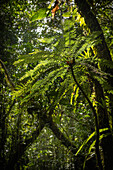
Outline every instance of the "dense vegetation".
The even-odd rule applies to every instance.
[[[63,169],[74,169],[78,170],[85,169],[113,170],[113,61],[113,36],[112,32],[113,28],[113,1],[109,0],[56,0],[29,0],[21,1],[12,0],[2,1],[0,3],[0,169],[5,170],[19,170],[24,169],[29,170],[36,169],[41,170],[46,169],[50,170]]]

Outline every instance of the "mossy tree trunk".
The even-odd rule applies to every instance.
[[[84,17],[85,21],[91,32],[92,33],[96,31],[102,32],[101,33],[99,37],[101,40],[99,44],[95,46],[97,57],[102,60],[102,59],[105,60],[112,61],[111,57],[110,52],[104,38],[103,32],[97,19],[93,12],[92,13],[91,8],[90,6],[86,0],[75,0],[76,5],[77,4],[80,14]],[[95,85],[96,100],[98,104],[97,105],[97,112],[99,124],[99,128],[108,128],[110,129],[109,123],[109,119],[106,107],[105,104],[103,107],[103,101],[105,101],[104,90],[103,88],[98,81],[94,81]],[[104,162],[103,169],[108,170],[108,169],[111,170],[113,169],[113,143],[112,134],[109,135],[102,139],[101,145],[103,150],[104,160]],[[112,75],[113,75],[113,71],[110,68],[104,67],[100,64],[101,70],[111,74]],[[108,83],[112,88],[113,86],[113,77],[112,79],[109,75],[108,78]],[[110,107],[113,108],[113,95],[110,95],[109,98],[110,103]],[[112,111],[111,112],[112,114]],[[113,115],[112,116],[113,118]]]

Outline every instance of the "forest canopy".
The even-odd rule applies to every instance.
[[[98,170],[113,170],[113,60],[113,1],[109,0],[102,1],[102,0],[35,0],[16,1],[16,0],[0,1],[0,93],[0,169],[7,170],[19,170],[23,169],[28,170],[36,169],[41,170],[46,169],[50,170],[63,169],[72,170],[74,169],[79,170],[83,169],[87,170],[91,169]]]

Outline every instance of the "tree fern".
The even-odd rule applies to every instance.
[[[72,21],[71,20],[71,26],[69,27],[70,31],[69,33],[67,32],[68,28],[64,23],[64,28],[60,35],[51,36],[50,38],[39,39],[43,47],[47,48],[47,44],[49,44],[49,46],[48,50],[45,50],[35,49],[35,51],[25,55],[19,56],[19,60],[14,63],[16,65],[20,66],[23,64],[36,63],[38,64],[34,67],[35,68],[28,71],[26,68],[26,72],[20,79],[21,82],[24,82],[24,86],[19,91],[18,93],[18,89],[14,94],[18,96],[20,94],[24,96],[25,94],[25,98],[22,100],[26,102],[32,98],[37,92],[40,96],[40,94],[45,94],[49,87],[53,85],[54,87],[54,81],[59,77],[66,80],[64,82],[68,84],[69,85],[69,82],[72,81],[71,75],[70,73],[70,69],[66,62],[68,59],[70,63],[70,61],[74,56],[75,60],[76,58],[74,68],[75,73],[78,78],[79,81],[85,82],[85,79],[82,78],[85,77],[85,73],[87,73],[87,69],[84,68],[88,67],[83,63],[86,63],[85,57],[83,56],[83,52],[90,48],[95,44],[98,43],[98,37],[100,34],[100,32],[95,32],[88,36],[83,37],[82,35],[78,36],[76,34],[74,40],[73,37],[75,31],[74,25]],[[63,83],[60,83],[62,84],[55,89],[59,93],[58,97],[62,96],[61,91],[63,91],[59,89],[62,89]],[[91,60],[89,54],[89,64]],[[68,74],[69,78],[69,80],[66,76]],[[71,27],[74,28],[74,30],[71,30]],[[69,69],[68,73],[67,70],[67,69]],[[69,89],[73,88],[69,86],[71,88]]]

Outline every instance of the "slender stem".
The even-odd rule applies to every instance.
[[[96,128],[96,150],[98,165],[100,170],[102,170],[103,169],[101,161],[100,153],[99,148],[99,129],[98,118],[94,107],[93,106],[91,101],[90,100],[81,86],[78,82],[76,78],[75,77],[72,64],[70,64],[70,68],[71,70],[72,76],[75,82],[81,91],[88,102],[91,108],[94,115]]]

